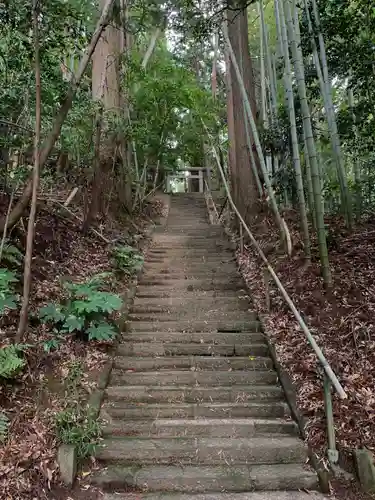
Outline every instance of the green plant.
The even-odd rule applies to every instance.
[[[69,372],[66,378],[65,383],[66,389],[68,393],[73,395],[73,396],[77,395],[77,390],[78,392],[79,385],[82,380],[84,376],[84,367],[80,361],[72,361],[69,365]]]
[[[30,346],[21,344],[11,344],[0,349],[0,378],[4,378],[9,379],[15,377],[25,365],[26,363],[25,359],[20,354]]]
[[[40,320],[45,323],[51,323],[55,326],[58,333],[67,333],[80,332],[86,335],[89,340],[95,340],[104,341],[113,339],[116,335],[117,331],[114,325],[109,318],[110,314],[120,309],[122,305],[122,300],[118,295],[101,290],[103,286],[101,279],[99,277],[96,277],[84,283],[73,283],[67,282],[64,286],[68,292],[69,296],[65,303],[61,304],[51,303],[40,309],[39,314]],[[46,350],[56,347],[55,343],[44,346]]]
[[[4,245],[1,257],[1,261],[3,261],[10,267],[14,267],[18,268],[22,266],[23,260],[23,255],[21,251],[15,246],[11,244],[6,240],[4,244]]]
[[[14,273],[4,268],[0,268],[0,315],[4,314],[7,309],[16,309],[18,297],[14,290],[14,284],[18,281]]]
[[[92,454],[98,442],[101,433],[100,424],[92,411],[89,407],[76,406],[64,410],[58,413],[55,418],[55,428],[57,437],[60,443],[74,445],[77,450],[77,458],[84,459]]]
[[[117,246],[113,248],[112,253],[112,260],[115,266],[123,272],[128,275],[132,275],[141,269],[144,261],[144,257],[136,248],[129,246]]]
[[[4,412],[0,412],[0,443],[3,443],[5,440],[6,439],[10,423],[9,419],[8,418],[5,414]]]

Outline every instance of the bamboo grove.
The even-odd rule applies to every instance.
[[[332,284],[327,245],[332,217],[340,217],[348,230],[371,210],[372,190],[372,155],[368,150],[361,156],[357,145],[361,140],[358,128],[356,85],[351,68],[337,70],[337,63],[333,57],[334,50],[343,50],[333,38],[327,43],[325,23],[333,31],[332,17],[338,24],[343,11],[349,17],[350,2],[341,1],[337,11],[322,0],[274,0],[266,2],[262,0],[247,6],[247,11],[239,13],[240,3],[231,2],[223,32],[223,37],[227,54],[227,96],[229,151],[229,168],[234,198],[243,215],[251,224],[250,212],[256,213],[257,205],[244,199],[261,195],[261,191],[256,189],[261,176],[268,202],[280,229],[281,238],[285,237],[284,210],[298,210],[301,236],[306,260],[311,260],[311,241],[317,241],[324,284],[328,287]],[[364,27],[362,30],[370,40],[374,32]],[[373,116],[370,110],[366,119],[372,123]],[[242,173],[246,169],[253,177],[244,182],[249,173]],[[355,158],[352,153],[353,145],[359,155]],[[248,154],[245,160],[241,154],[245,148]],[[240,126],[245,131],[246,139],[241,136]],[[369,110],[374,106],[368,101]],[[357,39],[364,35],[357,33]],[[366,148],[371,150],[371,142]]]

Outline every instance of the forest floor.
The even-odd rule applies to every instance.
[[[51,329],[33,319],[33,314],[42,306],[51,301],[60,301],[65,296],[61,279],[70,279],[80,283],[98,274],[113,270],[109,253],[110,246],[94,233],[83,234],[76,219],[63,217],[50,206],[39,209],[36,226],[35,245],[32,266],[33,283],[31,296],[29,329],[22,343],[31,345],[26,350],[27,366],[16,379],[0,384],[0,407],[11,422],[6,440],[0,446],[0,500],[51,499],[51,489],[57,491],[53,498],[69,498],[64,488],[60,491],[58,487],[57,465],[55,459],[58,442],[55,430],[56,414],[65,415],[68,420],[76,417],[69,415],[68,402],[75,398],[77,402],[87,401],[90,394],[95,387],[98,373],[108,358],[111,342],[85,342],[68,335],[58,349],[45,352],[45,343],[53,337]],[[103,228],[104,236],[112,241],[121,238],[123,244],[138,246],[146,237],[147,229],[152,223],[151,219],[160,217],[165,209],[161,201],[156,199],[146,205],[144,212],[130,220],[125,218],[120,221],[108,217]],[[13,341],[17,328],[19,313],[14,311],[2,318],[0,324],[0,346],[4,346]],[[131,278],[111,276],[108,290],[123,295],[127,291]],[[27,221],[23,222],[10,236],[10,241],[23,246]],[[81,496],[75,495],[74,499],[89,498],[97,492],[78,488]],[[95,434],[95,425],[86,427],[87,432]]]
[[[317,242],[312,240],[312,263],[306,266],[296,214],[289,212],[284,215],[292,237],[293,252],[291,257],[287,257],[281,248],[279,234],[270,216],[263,213],[258,217],[253,226],[255,236],[281,281],[302,315],[349,397],[342,401],[337,395],[333,396],[334,417],[337,442],[342,462],[346,469],[353,471],[351,453],[354,448],[366,447],[375,452],[375,278],[375,224],[372,218],[357,225],[352,232],[346,230],[342,221],[337,219],[327,220],[330,230],[327,238],[333,281],[333,286],[327,292],[324,288],[320,273]],[[238,261],[250,290],[255,304],[263,319],[265,328],[275,344],[278,360],[291,376],[297,391],[297,403],[302,414],[307,417],[307,441],[320,457],[324,456],[322,451],[326,444],[326,431],[321,370],[319,370],[316,356],[273,281],[270,287],[271,305],[270,313],[266,310],[265,289],[260,259],[250,245],[245,244],[243,253],[237,251]],[[340,498],[364,498],[358,492],[349,497],[349,490],[341,488]]]

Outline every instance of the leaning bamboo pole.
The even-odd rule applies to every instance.
[[[269,262],[256,239],[244,220],[232,199],[231,193],[222,167],[211,136],[205,124],[203,123],[204,128],[208,137],[211,148],[221,176],[228,200],[250,240],[274,281],[281,294],[288,305],[303,332],[314,351],[326,374],[341,399],[346,399],[347,395],[320,348],[294,303],[285,289],[275,271]]]

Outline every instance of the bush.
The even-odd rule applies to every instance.
[[[133,275],[142,268],[144,260],[143,256],[137,249],[130,246],[116,246],[112,251],[112,261],[115,266],[121,271],[128,275]]]
[[[117,330],[114,324],[109,319],[110,314],[118,310],[122,307],[122,300],[118,295],[101,290],[103,287],[102,281],[96,277],[87,282],[79,284],[71,283],[66,283],[65,287],[69,294],[68,298],[64,304],[51,303],[40,309],[39,314],[40,320],[44,323],[52,323],[59,333],[82,333],[87,336],[88,340],[94,340],[105,341],[113,339],[117,335]]]

